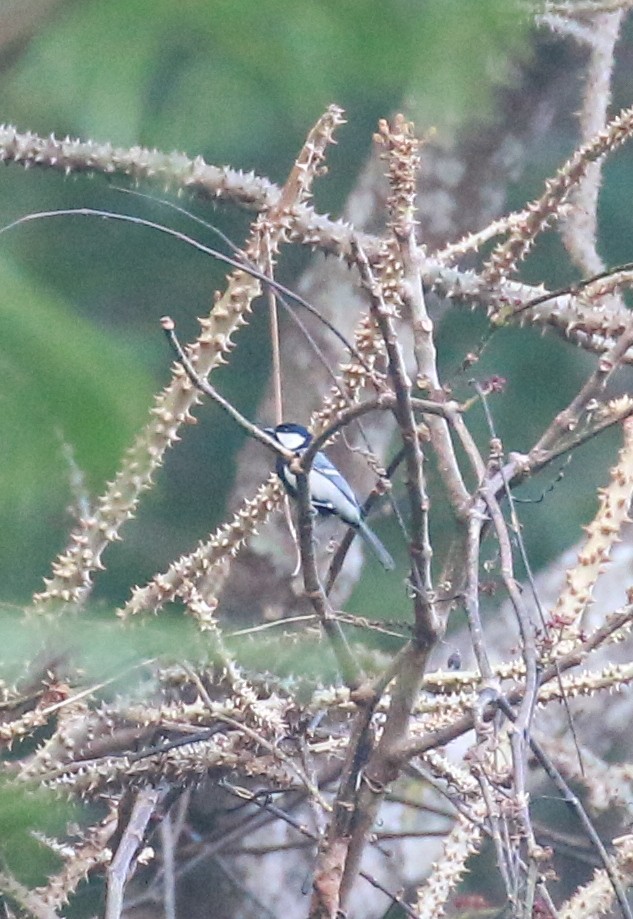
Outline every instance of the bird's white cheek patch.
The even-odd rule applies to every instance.
[[[286,449],[294,451],[300,449],[305,444],[305,437],[297,432],[277,432],[275,435],[277,439]]]

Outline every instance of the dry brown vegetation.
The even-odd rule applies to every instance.
[[[631,769],[631,749],[612,771],[574,735],[570,702],[579,695],[604,698],[633,679],[631,664],[609,656],[633,622],[633,604],[608,606],[586,626],[596,586],[628,522],[633,476],[633,399],[607,395],[614,374],[633,361],[633,321],[621,295],[633,282],[631,265],[607,271],[596,254],[596,211],[602,161],[633,134],[633,108],[608,116],[612,52],[627,4],[558,3],[542,14],[547,23],[591,42],[579,147],[526,207],[432,252],[417,235],[420,146],[412,125],[402,116],[380,123],[375,140],[388,181],[385,231],[379,236],[315,212],[309,199],[344,113],[332,105],[313,127],[284,186],[187,157],[0,130],[0,154],[4,162],[68,172],[117,173],[256,212],[251,231],[187,354],[201,381],[229,359],[257,301],[268,302],[274,338],[278,297],[273,265],[283,246],[302,246],[333,257],[344,267],[353,307],[334,315],[340,361],[313,417],[314,447],[296,465],[301,486],[296,519],[301,584],[293,574],[294,549],[281,514],[265,545],[244,547],[283,503],[275,475],[248,491],[260,468],[248,461],[239,473],[236,513],[191,552],[130,593],[119,626],[177,605],[196,621],[209,660],[145,661],[140,684],[116,696],[50,665],[2,688],[0,738],[5,748],[25,751],[5,764],[10,781],[40,783],[98,806],[69,840],[47,841],[63,861],[46,885],[29,891],[6,869],[0,869],[7,915],[62,916],[85,876],[106,874],[106,917],[185,914],[186,873],[198,857],[219,854],[248,893],[234,915],[281,915],[259,904],[249,882],[264,857],[279,888],[307,869],[312,893],[292,914],[318,919],[385,914],[385,894],[405,914],[419,919],[443,914],[593,917],[615,909],[630,917],[626,891],[633,880],[633,839],[618,821],[607,839],[594,818],[620,800]],[[315,548],[305,477],[315,453],[361,419],[382,428],[369,453],[375,500],[399,474],[406,484],[400,510],[406,542],[410,620],[397,653],[371,653],[354,639],[359,628],[387,629],[346,614],[342,606],[358,573],[358,555],[337,581],[352,538],[345,538],[328,566]],[[556,414],[527,451],[518,452],[497,437],[490,405],[503,380],[480,380],[468,401],[457,401],[437,371],[436,330],[426,305],[428,291],[486,314],[491,327],[548,328],[595,356],[594,368],[572,400]],[[93,581],[159,468],[203,397],[190,375],[176,362],[169,387],[157,395],[149,419],[93,510],[78,522],[27,616],[48,621],[88,614]],[[534,581],[521,590],[514,567],[522,549],[513,489],[614,425],[623,440],[577,556],[553,596],[540,599]],[[330,684],[278,679],[244,663],[235,648],[236,631],[221,614],[226,595],[245,609],[257,606],[276,624],[275,648],[296,647],[304,638],[332,657],[338,677]],[[553,845],[533,812],[530,774],[536,771],[574,812],[596,866],[592,879],[563,897],[551,891]],[[522,283],[517,276],[521,262],[545,229],[560,225],[565,246],[586,280],[558,292]],[[502,655],[481,615],[482,543],[495,541],[494,567],[506,599],[505,621],[512,639]],[[466,612],[473,667],[440,670],[429,666],[456,608]],[[388,840],[398,845],[432,831],[435,848],[418,849],[415,885],[405,870],[393,869],[393,884],[373,868],[372,856]],[[490,840],[499,872],[491,898],[454,898],[469,862]],[[440,558],[434,552],[428,523],[437,500],[449,503],[455,529],[449,547]],[[187,813],[203,788],[223,816],[208,832],[189,833]],[[483,453],[469,424],[476,405],[490,415],[490,443]],[[229,406],[237,423],[272,451],[268,439]],[[569,744],[542,729],[553,709]],[[429,492],[427,468],[431,458],[441,481],[441,496]],[[265,639],[270,621],[240,631]],[[457,267],[465,255],[479,257],[476,270]]]

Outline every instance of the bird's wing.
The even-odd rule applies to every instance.
[[[335,514],[352,525],[358,526],[360,522],[360,510],[357,500],[348,483],[336,468],[324,454],[318,453],[315,457],[309,478],[310,489],[313,502],[318,509]]]

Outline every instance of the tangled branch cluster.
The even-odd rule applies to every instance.
[[[309,846],[312,874],[309,919],[334,919],[350,910],[358,884],[369,883],[387,893],[405,914],[419,919],[442,915],[467,869],[467,864],[489,839],[495,851],[500,883],[513,916],[598,916],[615,904],[629,917],[625,890],[633,881],[633,839],[627,835],[605,846],[564,775],[585,780],[573,760],[560,761],[539,737],[538,711],[579,695],[611,692],[633,680],[632,665],[591,666],[591,654],[621,640],[633,622],[633,603],[613,610],[590,632],[583,627],[594,589],[626,524],[633,488],[633,399],[607,400],[605,388],[621,366],[633,360],[633,323],[618,294],[633,278],[628,266],[557,293],[515,281],[518,266],[542,230],[562,219],[573,225],[574,196],[599,179],[589,168],[632,136],[633,109],[624,110],[583,143],[529,207],[436,253],[427,253],[415,239],[419,151],[412,125],[402,117],[380,124],[376,139],[386,165],[390,190],[385,235],[377,239],[315,212],[309,196],[343,112],[332,105],[313,128],[282,190],[256,177],[173,156],[0,130],[0,156],[6,161],[61,170],[121,173],[251,208],[257,212],[238,267],[230,274],[187,355],[202,380],[228,359],[282,247],[293,243],[336,256],[355,273],[367,304],[344,362],[314,419],[315,442],[298,463],[298,537],[305,597],[336,662],[340,682],[306,690],[300,680],[284,683],[240,665],[217,612],[234,557],[282,502],[279,484],[273,476],[196,549],[134,591],[119,613],[124,622],[183,603],[202,629],[212,664],[146,662],[142,669],[153,681],[123,696],[103,696],[103,686],[63,686],[51,675],[27,700],[15,686],[3,685],[0,742],[29,750],[6,766],[16,782],[35,781],[101,806],[101,816],[63,843],[46,841],[62,859],[62,869],[38,889],[29,890],[6,869],[0,870],[0,887],[9,901],[31,917],[59,917],[84,877],[106,871],[108,919],[122,915],[127,880],[150,859],[157,884],[174,885],[175,850],[185,847],[184,816],[191,791],[209,780],[227,797],[249,808],[242,830],[216,843],[237,855],[248,853],[250,832],[264,821],[282,823],[295,842]],[[315,556],[306,477],[317,448],[370,411],[394,417],[406,488],[407,582],[411,605],[411,633],[398,652],[374,668],[344,630],[351,617],[334,608],[329,594],[350,540],[344,541],[324,586]],[[456,402],[438,372],[435,330],[424,299],[430,288],[450,299],[486,311],[491,323],[549,327],[599,357],[581,389],[525,453],[509,452],[495,436],[483,455],[471,432],[468,413],[476,402],[487,408],[494,380],[467,403]],[[515,574],[516,486],[612,425],[621,427],[623,442],[581,550],[555,603],[535,620]],[[89,517],[80,520],[28,615],[72,616],[87,610],[91,588],[110,544],[118,538],[200,398],[191,378],[178,363],[169,386],[157,396],[148,421]],[[424,883],[408,893],[386,888],[365,866],[367,851],[381,844],[380,814],[409,781],[431,783],[447,800],[441,852]],[[552,850],[539,839],[528,784],[530,762],[536,762],[580,820],[599,863],[593,879],[556,908],[550,888]],[[490,654],[480,613],[482,542],[489,536],[497,542],[499,574],[520,635],[515,657],[498,662]],[[457,607],[466,611],[476,665],[472,671],[431,671],[428,663]],[[434,560],[428,522],[434,506],[426,469],[432,455],[455,522],[454,540],[443,558]],[[453,267],[460,255],[478,251],[493,236],[501,238],[478,272]],[[294,630],[279,642],[297,643],[301,633]],[[599,769],[584,756],[586,773]]]

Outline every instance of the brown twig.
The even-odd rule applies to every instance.
[[[253,438],[266,446],[287,461],[292,460],[294,455],[291,451],[286,449],[273,437],[264,430],[251,422],[243,415],[206,380],[199,375],[187,356],[178,339],[175,330],[175,324],[172,318],[168,316],[163,316],[160,321],[168,341],[174,352],[177,359],[182,365],[188,377],[194,386],[210,398]]]
[[[538,441],[532,448],[529,455],[530,460],[537,458],[558,443],[562,438],[575,430],[583,413],[591,400],[597,398],[604,390],[613,375],[621,365],[629,348],[633,345],[633,320],[630,320],[626,328],[609,351],[600,359],[597,366],[588,378],[582,388],[565,409],[558,414]]]
[[[306,594],[312,605],[324,631],[329,639],[344,681],[350,689],[355,689],[360,683],[362,675],[350,649],[340,624],[332,614],[330,606],[318,576],[314,549],[313,528],[313,512],[308,481],[310,466],[310,458],[304,455],[299,462],[295,459],[291,467],[296,479],[297,500],[299,511],[298,531],[301,556],[301,564]]]
[[[105,919],[121,919],[123,908],[123,897],[132,862],[142,844],[150,820],[166,790],[146,786],[137,793],[126,825],[123,830],[117,849],[107,870],[107,881]]]
[[[525,665],[525,691],[511,738],[514,772],[514,789],[523,832],[528,842],[528,857],[537,849],[529,813],[525,771],[526,765],[526,743],[529,738],[536,701],[538,686],[536,638],[535,629],[515,578],[511,542],[506,524],[495,494],[488,490],[487,483],[480,489],[492,521],[500,551],[502,577],[516,615],[520,630],[522,655]],[[486,395],[481,386],[476,386],[481,399],[493,442],[499,443]],[[503,492],[506,497],[510,496],[508,482],[503,478]]]
[[[633,919],[633,914],[628,904],[625,892],[611,860],[592,822],[579,799],[573,792],[565,780],[541,746],[534,738],[529,737],[529,746],[543,769],[561,794],[564,800],[575,812],[580,821],[584,831],[594,847],[607,873],[619,904],[623,916],[627,919]],[[514,712],[504,699],[500,698],[498,702],[500,707],[508,718],[513,721],[517,718]]]
[[[598,648],[613,634],[633,621],[633,604],[625,607],[616,614],[612,615],[607,623],[598,629],[583,642],[558,658],[554,664],[546,666],[541,675],[539,686],[543,687],[570,668],[580,665],[592,651]],[[446,727],[403,743],[392,753],[398,761],[403,762],[437,748],[445,746],[474,728],[475,724],[475,715],[470,712],[465,714]],[[516,705],[524,694],[521,686],[506,692],[505,699],[511,705]],[[494,705],[490,705],[482,716],[489,721],[494,715]]]
[[[400,428],[404,447],[411,522],[411,539],[410,546],[412,582],[413,586],[416,635],[421,644],[436,641],[439,628],[439,623],[435,614],[431,570],[432,553],[428,530],[429,501],[424,481],[422,455],[411,400],[411,382],[406,371],[402,354],[389,309],[385,303],[379,283],[375,280],[366,256],[359,243],[354,243],[355,260],[363,285],[369,294],[372,313],[383,337],[388,356],[390,377],[394,386],[396,405],[394,409]]]

